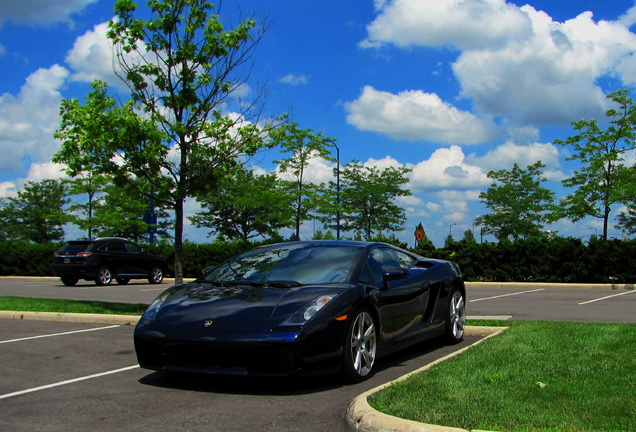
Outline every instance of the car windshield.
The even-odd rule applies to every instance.
[[[203,280],[218,282],[233,282],[263,284],[317,284],[340,283],[346,282],[358,255],[364,250],[355,246],[292,244],[287,245],[278,245],[259,248],[238,256],[231,260],[220,265],[202,277]]]

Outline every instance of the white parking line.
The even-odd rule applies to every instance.
[[[94,285],[96,286],[81,286],[76,288],[79,290],[92,290],[99,289],[97,290],[108,289],[112,289],[113,287],[109,285],[104,286],[100,286]]]
[[[135,365],[115,370],[105,372],[77,378],[47,385],[24,390],[6,394],[0,395],[0,399],[4,399],[17,396],[39,391],[56,387],[91,379],[109,375],[117,373],[123,372],[134,369],[139,368],[139,365]]]
[[[469,320],[510,320],[512,317],[512,315],[484,315],[480,316],[478,315],[474,315],[465,317]]]
[[[636,291],[627,291],[625,292],[624,292],[608,296],[579,303],[577,304],[579,305],[583,305],[591,303],[608,299],[623,295],[632,293],[636,292]]]
[[[34,339],[50,337],[66,335],[85,332],[109,329],[120,327],[120,325],[111,325],[111,326],[96,328],[87,329],[65,332],[52,334],[35,336],[16,339],[10,340],[0,341],[0,344],[29,340]]]
[[[475,302],[489,300],[505,297],[518,295],[523,294],[531,293],[545,290],[542,288],[533,290],[519,292],[495,296],[484,298],[469,300],[469,302]]]

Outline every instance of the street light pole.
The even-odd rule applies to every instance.
[[[452,237],[452,226],[457,225],[457,223],[452,223],[451,225],[450,223],[449,230],[449,236]]]
[[[339,240],[340,238],[340,169],[339,152],[339,148],[334,141],[331,141],[337,151],[337,234],[336,239]]]

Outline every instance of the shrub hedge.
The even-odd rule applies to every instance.
[[[460,266],[467,281],[579,283],[636,283],[636,242],[592,240],[589,244],[577,238],[551,238],[534,238],[518,240],[514,242],[486,243],[482,244],[462,241],[451,243],[444,248],[421,250],[417,248],[411,250],[422,255],[456,261]],[[50,276],[52,256],[64,243],[33,244],[21,241],[5,241],[0,244],[0,276]],[[218,264],[231,257],[258,244],[239,241],[215,241],[204,245],[185,241],[183,249],[184,277],[197,277],[206,267]],[[143,247],[166,258],[169,266],[169,273],[173,275],[174,247],[166,242]]]

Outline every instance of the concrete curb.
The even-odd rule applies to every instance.
[[[136,325],[141,316],[126,315],[100,314],[68,313],[42,312],[27,312],[5,311],[0,311],[0,319],[29,320],[57,321],[64,322],[94,323],[120,325]]]
[[[346,421],[350,430],[360,432],[470,432],[465,429],[426,424],[398,418],[378,412],[368,404],[368,397],[375,393],[388,387],[397,382],[402,381],[413,375],[428,369],[473,347],[503,332],[508,327],[483,327],[467,326],[465,330],[466,335],[486,336],[473,344],[435,361],[419,369],[390,382],[379,386],[360,395],[351,402],[346,412]],[[474,430],[473,432],[486,432]]]

